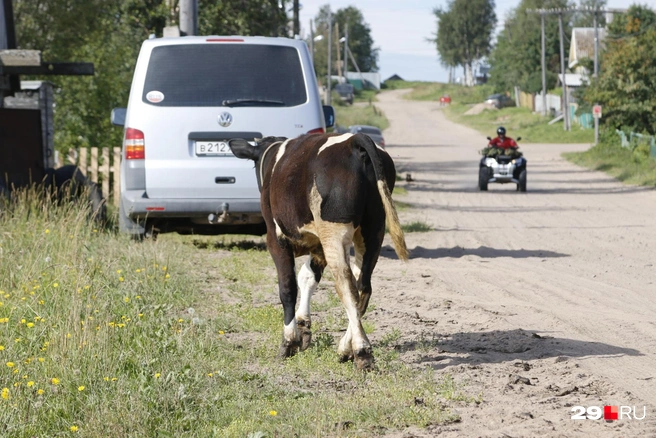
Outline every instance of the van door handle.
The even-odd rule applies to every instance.
[[[236,180],[235,177],[215,177],[215,183],[220,184],[234,184]]]

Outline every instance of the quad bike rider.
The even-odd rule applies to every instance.
[[[497,129],[498,136],[494,139],[487,137],[489,141],[488,146],[481,151],[483,156],[480,161],[479,170],[479,189],[487,192],[489,183],[513,183],[517,184],[517,191],[526,192],[527,181],[526,162],[518,148],[517,142],[513,139],[506,136],[506,129],[502,126]],[[518,136],[517,141],[522,139]]]

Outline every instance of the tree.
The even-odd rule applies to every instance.
[[[533,93],[540,91],[542,87],[541,50],[541,20],[538,14],[526,13],[527,9],[541,9],[564,8],[571,6],[567,0],[522,0],[517,8],[513,9],[506,18],[503,29],[497,38],[497,42],[489,58],[490,67],[490,82],[500,92],[512,90],[514,86],[518,86],[523,90]],[[545,16],[547,87],[553,89],[557,80],[557,75],[560,71],[560,45],[558,20],[553,14]],[[571,32],[570,20],[572,14],[564,14],[563,18],[566,53]]]
[[[64,152],[71,148],[89,146],[108,147],[121,145],[123,131],[111,125],[109,115],[113,107],[126,107],[133,72],[141,43],[152,35],[162,36],[164,26],[177,24],[179,15],[178,0],[13,0],[18,48],[42,50],[42,60],[52,62],[93,62],[95,69],[95,76],[50,76],[40,78],[55,83],[55,148]],[[199,0],[199,26],[201,34],[288,36],[286,6],[290,0],[227,0],[219,2],[212,0]]]
[[[332,13],[329,5],[323,5],[314,20],[315,26],[315,36],[320,36],[321,40],[314,42],[314,61],[315,69],[319,78],[327,77],[328,27],[331,19],[333,26],[332,56],[336,59],[336,50],[343,54],[343,46],[337,42],[344,34],[344,30],[348,25],[348,45],[361,72],[374,72],[378,70],[378,55],[379,49],[375,48],[370,29],[366,23],[360,10],[352,6],[344,8]],[[336,73],[336,63],[333,59],[331,71],[331,75]],[[339,25],[340,35],[335,32],[335,23]],[[354,70],[351,66],[349,70]]]
[[[463,66],[465,74],[465,83],[470,86],[474,85],[473,70],[474,63],[489,55],[492,45],[492,36],[496,23],[495,5],[494,0],[451,0],[446,11],[437,7],[434,12],[438,20],[438,29],[436,41],[439,54],[445,56],[441,61],[447,65],[454,62]]]
[[[594,23],[594,15],[590,12],[577,12],[573,18],[573,27],[593,27]],[[607,0],[580,0],[579,7],[581,9],[595,10],[604,9],[607,3]],[[598,27],[605,27],[606,24],[605,13],[597,13],[597,23]]]
[[[437,18],[437,28],[436,39],[430,40],[436,44],[441,64],[445,67],[449,68],[450,73],[449,80],[451,83],[451,70],[461,64],[462,60],[459,54],[457,38],[457,31],[454,27],[455,20],[449,17],[449,12],[439,9],[433,10]]]
[[[600,103],[603,107],[604,115],[603,120],[606,126],[616,129],[625,128],[638,132],[646,132],[656,135],[656,13],[645,6],[631,6],[625,14],[617,15],[609,26],[606,41],[606,49],[602,52],[601,67],[599,78],[593,81],[585,91],[584,98],[588,104]]]

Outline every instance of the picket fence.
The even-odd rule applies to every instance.
[[[107,148],[90,147],[70,150],[65,160],[61,159],[57,159],[58,167],[64,164],[74,164],[78,166],[83,174],[92,181],[100,186],[104,197],[108,203],[118,206],[120,195],[120,175],[121,147]]]

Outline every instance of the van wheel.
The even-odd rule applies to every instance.
[[[91,216],[93,220],[104,225],[106,222],[106,205],[101,191],[97,184],[88,179],[76,165],[68,165],[54,170],[52,177],[54,186],[56,190],[56,195],[59,202],[63,202],[69,200],[80,200],[86,198],[91,211]]]

